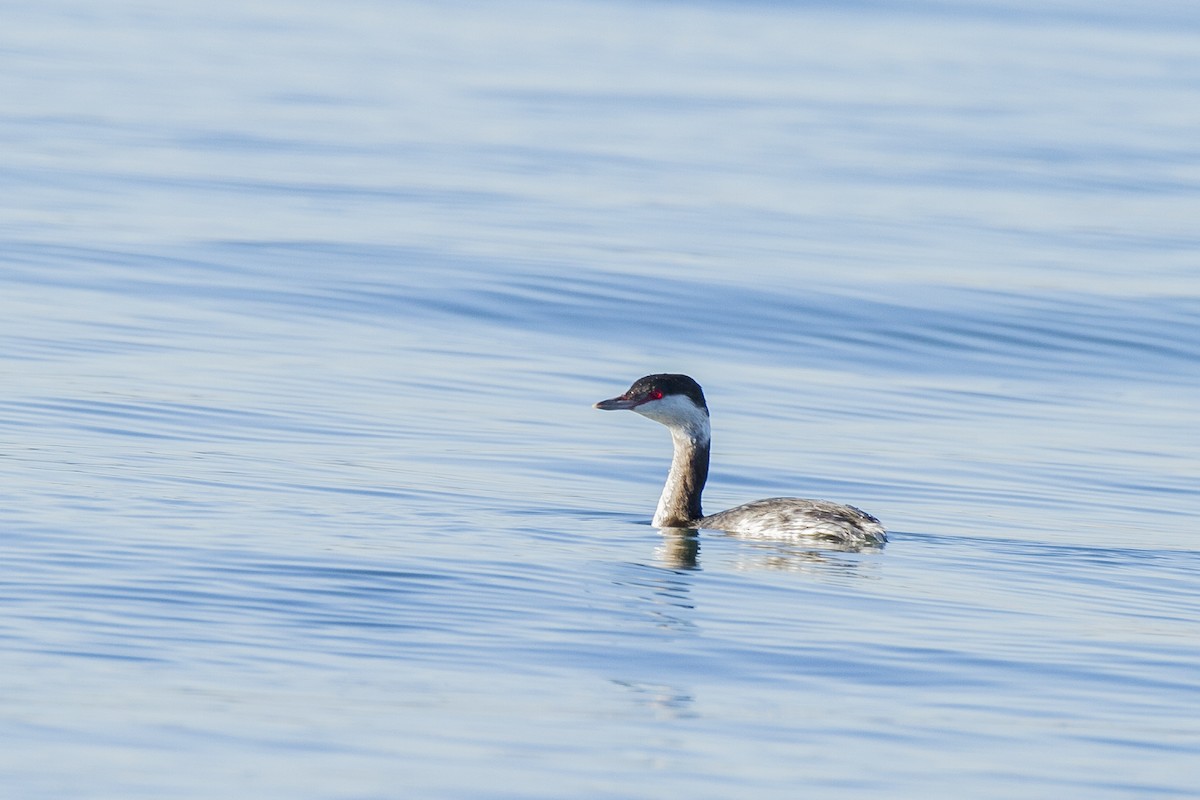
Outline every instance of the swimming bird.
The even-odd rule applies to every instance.
[[[703,528],[762,538],[810,538],[835,541],[849,545],[881,545],[887,541],[886,531],[878,519],[855,507],[827,501],[785,497],[758,500],[706,517],[701,508],[701,497],[708,475],[710,456],[710,417],[702,389],[693,378],[680,374],[655,374],[640,378],[622,395],[595,403],[594,407],[603,410],[630,410],[666,426],[671,432],[674,449],[672,463],[652,523],[658,528]]]

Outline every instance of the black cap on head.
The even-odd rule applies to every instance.
[[[596,407],[604,410],[631,409],[639,405],[671,395],[685,395],[698,407],[707,411],[705,399],[701,388],[697,382],[687,375],[666,373],[645,376],[635,381],[627,391],[619,397],[597,403]]]
[[[699,407],[707,409],[706,402],[700,385],[689,376],[681,374],[656,374],[643,377],[634,382],[627,394],[632,395],[657,391],[661,391],[665,395],[684,395],[688,397]]]

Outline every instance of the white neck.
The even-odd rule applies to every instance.
[[[701,496],[708,475],[710,447],[710,426],[708,414],[685,397],[673,396],[646,404],[634,410],[669,427],[671,432],[674,450],[671,466],[652,522],[657,527],[685,527],[702,517]]]

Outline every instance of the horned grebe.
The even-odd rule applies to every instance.
[[[621,396],[596,403],[594,407],[603,410],[631,410],[670,428],[674,446],[673,460],[652,524],[661,528],[704,528],[766,538],[806,537],[831,540],[850,545],[880,545],[887,541],[885,529],[876,518],[854,507],[826,501],[795,498],[774,498],[755,501],[706,517],[701,510],[701,497],[708,473],[710,454],[710,429],[709,414],[701,387],[691,377],[680,374],[656,374],[640,378]]]

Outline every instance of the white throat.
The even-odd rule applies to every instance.
[[[701,496],[707,477],[709,461],[710,423],[706,409],[697,406],[686,396],[672,395],[636,406],[635,412],[669,427],[673,442],[673,459],[652,523],[657,527],[684,527],[702,517]]]
[[[691,399],[683,395],[669,395],[660,399],[647,402],[632,409],[637,413],[666,426],[671,430],[673,438],[678,442],[680,436],[697,444],[707,445],[710,441],[711,433],[709,416],[706,409],[696,406]]]

